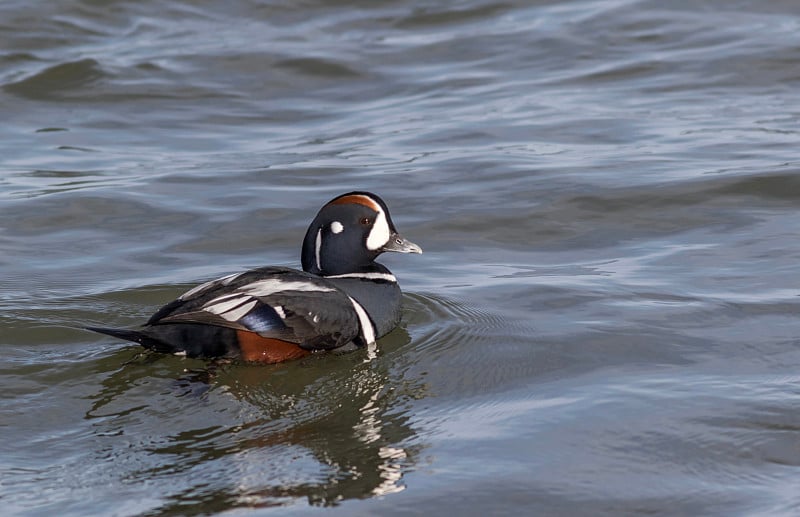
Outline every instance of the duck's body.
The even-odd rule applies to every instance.
[[[420,253],[422,249],[398,236],[384,202],[376,195],[365,192],[352,192],[335,198],[322,208],[307,231],[302,253],[303,271],[279,267],[265,267],[231,275],[199,285],[157,311],[140,330],[86,327],[91,330],[135,342],[159,352],[183,354],[192,357],[233,357],[248,361],[272,363],[301,357],[316,350],[333,350],[353,343],[360,346],[370,344],[393,329],[400,321],[401,291],[393,274],[384,266],[373,261],[383,251]]]

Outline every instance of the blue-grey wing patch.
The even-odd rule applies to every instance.
[[[285,325],[282,317],[278,312],[281,307],[272,307],[263,303],[259,303],[240,319],[239,322],[249,329],[258,333],[267,332],[271,330],[283,328]]]

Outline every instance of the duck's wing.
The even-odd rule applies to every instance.
[[[349,297],[342,291],[324,279],[304,272],[291,269],[269,267],[228,276],[199,285],[163,307],[152,316],[146,325],[153,328],[172,324],[187,323],[227,328],[256,334],[261,337],[280,340],[295,344],[307,350],[339,348],[359,336],[359,318]]]

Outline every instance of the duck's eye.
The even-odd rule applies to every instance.
[[[359,221],[361,225],[367,226],[371,224],[371,222],[370,218],[366,217],[362,217]]]

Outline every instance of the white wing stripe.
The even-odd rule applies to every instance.
[[[210,281],[205,283],[204,283],[197,286],[184,293],[179,297],[181,300],[185,300],[190,297],[196,294],[201,292],[206,289],[212,285],[214,281]]]
[[[185,300],[196,294],[197,294],[213,286],[214,284],[219,283],[223,285],[227,285],[231,282],[237,277],[243,273],[235,273],[220,278],[215,280],[209,281],[199,285],[182,294],[178,299]]]
[[[264,279],[240,287],[239,291],[254,296],[267,296],[276,292],[291,291],[316,292],[330,292],[336,289],[315,284],[311,282],[299,281],[284,281],[277,279]]]
[[[239,298],[243,296],[243,293],[237,292],[233,292],[214,298],[207,302],[203,306],[204,308],[213,305],[220,303],[226,300],[229,300],[233,298]]]
[[[206,303],[203,307],[207,307],[227,299],[247,294],[254,296],[267,296],[278,292],[287,291],[320,292],[329,292],[335,289],[306,281],[285,281],[273,278],[262,279],[239,287],[233,292],[217,297]],[[244,273],[237,273],[201,284],[180,295],[179,300],[186,300],[216,285],[228,285]],[[393,275],[379,277],[389,281],[397,281]],[[384,275],[379,273],[354,274],[357,275]],[[338,275],[330,278],[345,277],[350,275]]]
[[[220,316],[229,321],[233,322],[237,321],[248,313],[252,309],[257,305],[258,301],[256,300],[252,300],[248,303],[246,303],[236,308],[220,314]]]
[[[238,277],[242,275],[243,273],[239,272],[241,273],[236,273],[223,277],[218,280],[220,282],[224,285],[228,285]]]
[[[375,342],[375,331],[367,313],[359,303],[351,297],[348,296],[358,316],[361,328],[362,336],[366,344],[368,345]]]
[[[203,306],[203,310],[219,315],[235,309],[253,299],[249,296],[243,295],[237,293],[237,296],[232,298],[229,296],[222,297],[212,300]]]

